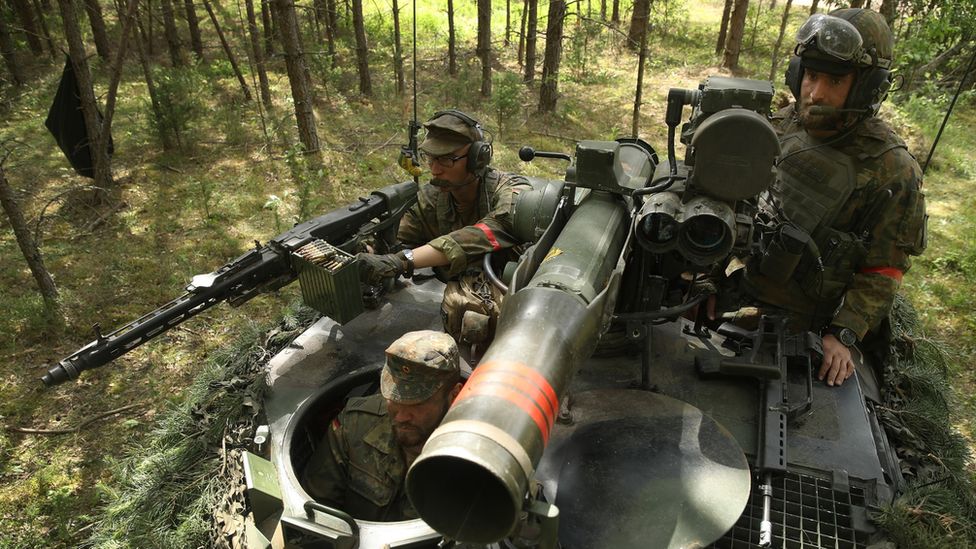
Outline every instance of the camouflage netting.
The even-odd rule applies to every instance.
[[[118,481],[116,491],[106,486],[108,503],[93,533],[83,546],[108,549],[146,547],[183,549],[191,547],[233,548],[243,546],[244,482],[241,455],[250,446],[256,422],[262,414],[262,402],[267,387],[263,373],[267,361],[317,319],[319,313],[295,304],[277,324],[267,329],[255,328],[210,360],[191,386],[183,403],[166,413],[146,444],[138,448],[126,459],[113,465]]]
[[[972,457],[966,440],[952,426],[952,392],[948,382],[949,365],[947,353],[938,343],[920,336],[918,317],[910,303],[899,295],[894,305],[892,317],[892,339],[884,374],[884,405],[878,408],[879,415],[891,441],[896,448],[907,485],[891,506],[883,510],[878,517],[880,523],[899,547],[912,548],[976,547],[976,499],[972,475],[968,470]]]

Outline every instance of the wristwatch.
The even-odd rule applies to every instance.
[[[414,255],[412,249],[404,248],[400,253],[402,257],[406,263],[406,268],[404,274],[405,278],[412,278],[414,273]]]
[[[829,334],[835,336],[841,343],[847,347],[852,347],[857,344],[858,340],[857,334],[852,329],[833,325],[831,325],[824,331],[824,335]]]

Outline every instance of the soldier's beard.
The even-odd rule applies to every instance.
[[[801,124],[806,130],[823,131],[838,131],[843,129],[846,119],[846,113],[820,114],[815,115],[810,113],[810,107],[815,105],[803,100],[798,112],[798,117]]]
[[[449,181],[444,179],[437,178],[433,178],[429,181],[433,186],[437,187],[444,191],[448,191],[452,189],[455,189],[466,186],[473,182],[473,179],[468,179],[461,183],[457,183]]]
[[[397,441],[403,448],[418,448],[423,445],[440,423],[443,418],[446,414],[451,402],[450,398],[445,398],[441,408],[437,413],[421,420],[416,423],[410,422],[394,422],[393,425],[394,434]]]

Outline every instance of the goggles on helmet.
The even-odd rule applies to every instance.
[[[818,13],[808,18],[797,32],[796,37],[797,44],[796,53],[801,56],[805,50],[813,49],[842,61],[868,66],[873,65],[878,61],[864,51],[862,38],[856,27],[848,21],[834,16]]]

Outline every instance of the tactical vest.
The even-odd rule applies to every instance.
[[[786,251],[769,247],[764,258],[757,257],[749,262],[745,277],[746,289],[760,301],[806,315],[810,320],[811,328],[829,319],[840,305],[845,291],[867,252],[861,236],[831,227],[857,186],[857,173],[853,158],[829,146],[821,146],[804,131],[790,133],[781,139],[782,152],[778,179],[760,200],[763,213],[775,223],[789,222],[812,237],[812,243],[795,258],[776,257]],[[760,267],[767,264],[785,264],[797,265],[791,272],[780,272],[778,276]]]

